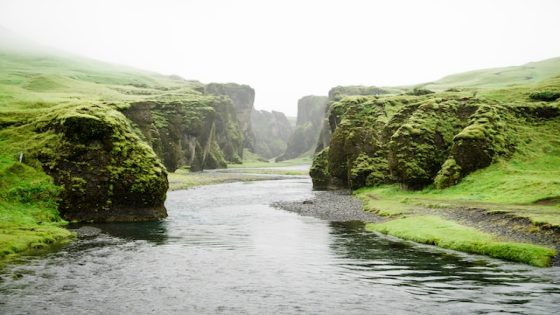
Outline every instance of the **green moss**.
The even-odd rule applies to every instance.
[[[330,175],[327,170],[329,169],[328,164],[329,148],[325,148],[314,157],[312,165],[309,173],[312,178],[313,182],[313,187],[316,189],[327,189],[330,184]]]
[[[0,263],[7,258],[19,253],[27,253],[42,249],[53,244],[68,241],[74,235],[62,227],[67,223],[60,218],[57,208],[59,188],[55,186],[52,179],[39,170],[19,162],[17,154],[9,154],[9,149],[0,153]],[[5,140],[0,140],[0,148],[6,148],[8,142]]]
[[[471,253],[485,255],[496,258],[525,263],[540,267],[544,267],[549,266],[553,257],[558,253],[553,249],[536,245],[523,243],[503,242],[499,241],[491,235],[466,226],[434,216],[417,216],[393,220],[379,224],[367,224],[366,229],[421,243],[439,246],[439,247]]]
[[[560,98],[560,92],[556,91],[536,91],[538,92],[534,92],[529,95],[530,99],[537,101],[542,101],[551,102],[556,100]]]
[[[387,159],[381,156],[371,157],[362,152],[352,163],[350,171],[351,172],[350,183],[351,188],[367,186],[375,186],[380,184],[386,182],[389,175],[389,170],[387,162]]]
[[[417,189],[430,184],[448,157],[453,137],[465,123],[461,118],[460,112],[469,112],[477,105],[476,100],[468,102],[461,102],[454,98],[449,99],[443,98],[430,98],[421,102],[415,110],[408,118],[405,123],[392,134],[388,144],[389,152],[389,167],[396,180],[410,188]]]
[[[237,163],[241,161],[243,141],[243,136],[239,127],[231,100],[223,97],[192,95],[186,95],[182,100],[156,101],[149,101],[133,103],[123,111],[126,116],[135,123],[141,135],[154,150],[168,170],[172,171],[184,166],[188,166],[195,170],[201,170],[207,168],[225,168],[227,162]]]
[[[463,176],[461,167],[456,163],[455,159],[449,157],[445,162],[434,180],[434,184],[436,188],[441,189],[449,187],[457,184]]]
[[[14,159],[20,152],[24,154],[24,163],[37,170],[42,170],[53,176],[58,199],[57,205],[63,216],[69,219],[94,220],[102,220],[110,215],[118,219],[117,209],[134,206],[141,207],[163,207],[167,183],[165,169],[158,160],[151,148],[142,142],[135,134],[127,119],[118,111],[107,105],[101,104],[86,104],[82,105],[68,104],[49,107],[47,110],[35,110],[35,114],[21,120],[18,125],[13,125],[0,131],[0,147],[7,150]],[[49,193],[51,186],[37,185],[30,187],[8,183],[10,188],[7,193],[18,197],[22,202],[26,202],[31,198],[38,200],[50,200]]]

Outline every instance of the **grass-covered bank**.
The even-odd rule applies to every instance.
[[[270,167],[266,168],[262,166],[258,167],[254,167],[255,164],[239,165],[231,169],[203,171],[204,172],[191,172],[187,169],[179,169],[174,172],[168,174],[169,186],[169,191],[193,188],[199,186],[236,182],[244,182],[264,180],[279,180],[287,177],[300,176],[308,177],[308,171],[299,168],[304,166],[295,162],[291,165],[289,160],[285,162],[282,167]],[[292,169],[289,165],[299,167]],[[280,163],[269,163],[272,165]]]
[[[45,250],[52,245],[70,240],[74,235],[63,227],[67,223],[61,219],[56,208],[56,199],[59,189],[53,183],[52,179],[41,171],[19,162],[16,154],[0,153],[0,263],[18,254]]]
[[[490,234],[482,232],[474,228],[465,226],[452,221],[443,219],[437,216],[424,216],[419,216],[405,217],[378,224],[370,224],[366,225],[366,230],[375,231],[420,243],[434,245],[444,248],[475,254],[479,254],[511,261],[525,263],[540,267],[545,267],[550,265],[553,257],[557,254],[556,250],[547,247],[531,244],[524,243],[503,241]]]
[[[558,121],[550,121],[531,128],[523,129],[517,134],[520,139],[517,152],[508,160],[502,159],[488,167],[474,172],[466,177],[457,185],[444,189],[440,189],[430,186],[418,191],[404,190],[397,184],[363,188],[355,191],[355,195],[363,201],[365,210],[387,217],[387,222],[375,225],[369,225],[369,229],[413,241],[440,246],[446,248],[489,256],[539,266],[548,266],[556,253],[552,248],[540,246],[558,246],[558,233],[560,229],[560,204],[557,199],[560,194],[560,144],[557,135]],[[514,226],[508,224],[503,227],[490,228],[488,233],[481,231],[475,222],[469,222],[469,209],[475,209],[487,214],[485,221],[490,222],[500,214],[512,221],[520,221],[514,218],[526,219],[527,223]],[[511,233],[522,233],[532,236],[542,233],[553,234],[552,241],[543,243],[531,244],[510,241]],[[510,229],[510,235],[499,235],[499,229]],[[496,225],[502,224],[504,220],[495,220]],[[453,222],[459,218],[464,223]]]
[[[257,168],[272,168],[289,167],[305,165],[310,165],[313,160],[313,156],[311,152],[307,155],[303,155],[297,158],[275,162],[274,159],[270,160],[266,160],[259,156],[244,148],[243,159],[242,164],[228,164],[228,168],[236,169]]]

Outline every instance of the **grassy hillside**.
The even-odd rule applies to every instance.
[[[0,108],[4,111],[8,109],[24,109],[37,106],[43,107],[63,103],[74,103],[83,101],[92,102],[101,102],[138,101],[157,98],[167,98],[186,93],[196,93],[202,89],[202,85],[197,82],[185,80],[179,77],[161,75],[116,65],[75,57],[44,55],[39,53],[6,51],[0,50]]]
[[[557,78],[560,74],[560,58],[553,58],[536,62],[531,62],[524,65],[489,69],[478,70],[462,73],[450,75],[434,82],[429,82],[415,86],[437,91],[442,91],[453,88],[462,89],[460,88],[477,89],[492,89],[510,87],[517,85],[529,85],[546,81],[553,78]]]

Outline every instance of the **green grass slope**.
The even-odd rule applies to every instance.
[[[485,69],[450,75],[434,82],[429,82],[415,86],[437,91],[441,91],[452,88],[466,88],[491,89],[539,83],[560,76],[560,58],[552,58],[545,60],[536,62],[532,62],[519,66]]]
[[[0,154],[0,262],[5,258],[11,257],[18,253],[42,250],[49,245],[62,242],[72,237],[71,233],[62,227],[67,223],[61,219],[58,213],[56,199],[58,192],[58,187],[53,184],[52,178],[46,175],[42,171],[18,162],[17,153],[12,150],[6,150],[6,141],[0,140],[0,145],[3,149]]]
[[[76,103],[82,101],[108,102],[115,103],[126,101],[140,101],[150,99],[165,98],[192,93],[196,94],[202,90],[202,84],[194,81],[188,81],[176,76],[165,76],[122,66],[114,65],[84,58],[64,56],[46,55],[40,53],[28,52],[21,53],[8,50],[0,50],[0,106],[2,110],[35,106],[38,101],[44,106],[63,103]]]

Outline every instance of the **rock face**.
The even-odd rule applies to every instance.
[[[269,159],[276,157],[286,151],[287,143],[293,131],[292,127],[286,116],[283,113],[275,111],[270,112],[266,111],[253,110],[251,117],[251,122],[254,133],[255,141],[254,152],[260,156]]]
[[[243,150],[244,146],[244,139],[243,132],[238,122],[236,111],[231,100],[226,97],[215,97],[210,106],[216,111],[215,128],[215,139],[224,156],[225,160],[229,163],[233,163],[237,164],[242,163]]]
[[[537,104],[525,107],[501,104],[497,102],[460,94],[442,93],[431,95],[374,97],[376,96],[347,97],[331,104],[329,111],[329,125],[332,136],[328,147],[322,149],[315,158],[310,172],[315,189],[327,189],[337,187],[357,188],[389,183],[400,183],[404,189],[419,189],[431,184],[439,188],[445,188],[456,184],[469,173],[488,166],[497,158],[510,156],[515,151],[515,133],[513,127],[534,119],[540,120],[560,116],[560,109],[557,105]]]
[[[244,138],[244,147],[254,152],[255,141],[254,134],[251,124],[251,115],[254,109],[253,106],[254,105],[255,93],[254,89],[247,85],[242,85],[234,83],[220,84],[222,83],[211,83],[205,86],[206,93],[209,94],[221,96],[226,96],[230,98],[235,109],[237,119]]]
[[[50,135],[47,142],[30,151],[31,160],[39,161],[45,172],[52,176],[56,184],[61,187],[59,209],[62,216],[67,220],[90,221],[141,221],[161,219],[167,216],[164,203],[168,186],[166,171],[152,149],[141,141],[134,132],[128,120],[119,112],[105,105],[89,105],[57,109],[34,123],[35,132]]]
[[[286,150],[283,155],[277,158],[277,161],[292,159],[298,157],[307,152],[313,149],[316,145],[326,108],[328,98],[324,96],[315,96],[311,95],[301,98],[298,102],[298,112],[296,126],[293,133],[288,142]]]
[[[124,110],[124,114],[135,123],[148,144],[150,144],[167,169],[173,172],[179,167],[188,166],[193,172],[205,169],[222,168],[227,166],[226,162],[240,163],[243,147],[243,137],[239,128],[232,103],[228,98],[201,95],[186,97],[180,101],[149,101],[132,103],[128,109]]]
[[[340,116],[342,113],[343,109],[339,108],[335,111],[331,110],[331,105],[335,102],[339,101],[346,96],[357,96],[378,95],[387,94],[386,90],[373,86],[337,86],[328,91],[328,102],[326,111],[326,115],[324,115],[319,135],[317,146],[315,151],[318,152],[330,145],[329,144],[331,139],[331,130],[334,130],[339,122]]]

